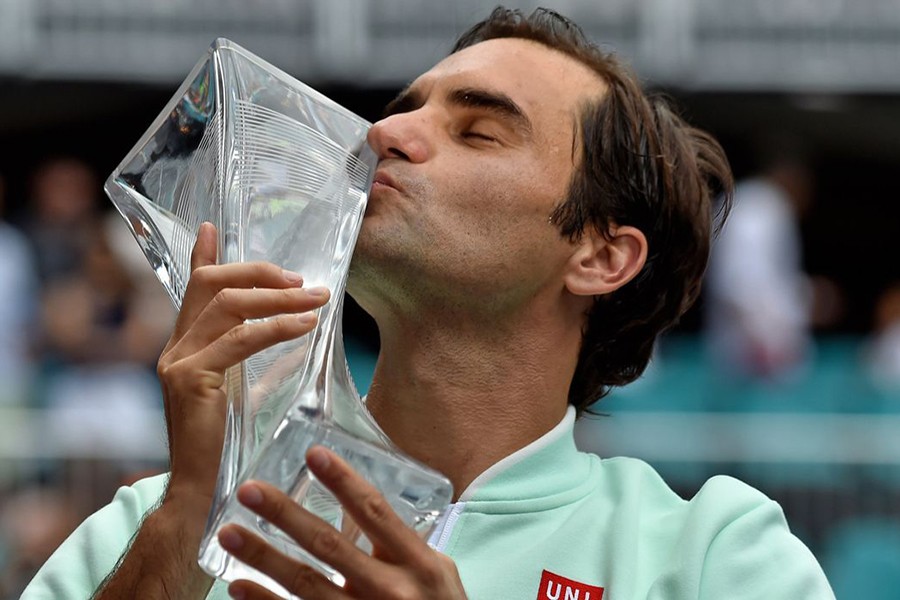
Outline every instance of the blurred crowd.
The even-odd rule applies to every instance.
[[[733,208],[714,243],[705,283],[704,318],[704,335],[711,364],[725,377],[737,382],[778,383],[804,377],[816,357],[815,332],[837,329],[846,309],[845,293],[838,282],[826,275],[805,272],[801,230],[804,220],[815,210],[816,182],[814,163],[803,141],[787,134],[763,134],[757,141],[756,172],[736,183]],[[883,289],[876,300],[869,334],[860,358],[862,365],[875,384],[900,392],[900,283],[900,278]]]
[[[0,411],[0,598],[14,598],[53,550],[83,518],[108,500],[117,486],[165,467],[165,430],[154,365],[174,323],[174,309],[124,222],[105,198],[97,172],[76,157],[57,157],[42,162],[30,173],[5,173],[27,197],[9,199],[7,181],[0,177]],[[789,381],[804,377],[816,356],[815,331],[834,326],[845,310],[844,294],[836,281],[804,271],[801,238],[802,219],[814,210],[815,174],[808,156],[790,142],[770,141],[755,174],[738,182],[733,212],[715,243],[703,300],[703,337],[711,368],[740,385]],[[900,279],[884,289],[873,310],[871,331],[860,343],[859,363],[877,384],[900,394]]]
[[[8,183],[0,176],[0,330],[0,424],[6,455],[19,459],[0,461],[0,597],[15,597],[33,573],[77,523],[110,497],[115,487],[138,476],[143,470],[164,469],[165,437],[160,393],[155,378],[155,362],[171,330],[175,311],[123,221],[104,198],[98,175],[85,162],[69,156],[46,160],[26,176],[27,199],[7,198]]]

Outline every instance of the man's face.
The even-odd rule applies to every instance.
[[[557,51],[524,39],[498,39],[483,42],[451,55],[412,83],[388,108],[388,116],[374,125],[368,139],[380,160],[350,273],[349,289],[356,299],[376,316],[378,304],[439,300],[456,309],[469,306],[506,311],[542,292],[561,293],[561,270],[572,249],[549,219],[552,210],[565,197],[580,155],[580,109],[601,97],[605,87],[601,79],[585,65]]]

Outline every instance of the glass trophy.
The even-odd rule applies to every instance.
[[[216,534],[225,523],[235,522],[266,538],[276,549],[313,566],[340,585],[342,574],[313,558],[279,530],[242,507],[232,493],[240,482],[250,479],[270,481],[367,552],[372,546],[326,488],[312,477],[304,464],[307,448],[320,443],[338,453],[382,492],[401,519],[425,537],[452,496],[448,479],[404,455],[394,447],[369,414],[352,381],[345,358],[341,326],[344,291],[349,263],[362,219],[377,158],[365,142],[369,123],[228,40],[216,40],[154,123],[106,182],[106,191],[132,231],[176,307],[180,306],[190,274],[190,254],[202,221],[217,225],[219,262],[268,261],[303,275],[305,286],[326,286],[332,291],[331,301],[319,310],[316,329],[302,338],[278,344],[229,369],[226,378],[228,405],[225,439],[216,490],[198,560],[206,572],[223,580],[252,579],[284,597],[289,594],[271,579],[232,558],[218,544]]]

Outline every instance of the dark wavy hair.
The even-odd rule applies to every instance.
[[[581,123],[583,147],[581,164],[574,174],[567,197],[552,211],[551,218],[562,235],[576,242],[590,226],[607,237],[615,226],[634,226],[645,234],[649,248],[646,264],[633,280],[611,294],[597,297],[586,318],[579,358],[569,391],[569,402],[580,412],[606,395],[612,388],[632,382],[642,374],[648,364],[657,336],[677,322],[698,297],[716,222],[715,198],[722,197],[718,210],[719,228],[730,208],[733,178],[722,147],[708,134],[690,126],[676,114],[664,98],[645,94],[633,73],[614,56],[590,42],[576,23],[553,11],[539,8],[526,17],[520,10],[497,7],[490,16],[460,36],[451,53],[494,38],[520,38],[535,41],[577,59],[595,71],[608,85],[607,91],[583,109]]]

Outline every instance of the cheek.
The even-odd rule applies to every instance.
[[[548,222],[552,212],[565,193],[545,177],[537,176],[537,169],[532,166],[513,170],[507,161],[502,165],[486,164],[471,173],[469,177],[458,179],[446,188],[449,192],[438,203],[426,228],[441,228],[429,232],[428,238],[436,241],[450,250],[456,260],[479,272],[478,276],[485,276],[484,268],[500,278],[503,273],[519,273],[522,269],[539,268],[549,259],[548,248],[559,243],[559,230]]]
[[[562,183],[557,170],[548,169],[545,162],[514,160],[502,157],[491,160],[484,160],[466,169],[460,169],[443,179],[438,187],[445,190],[447,202],[441,203],[443,208],[457,212],[460,220],[467,222],[494,223],[498,225],[507,225],[530,222],[545,222],[559,201],[564,197],[567,186]]]

